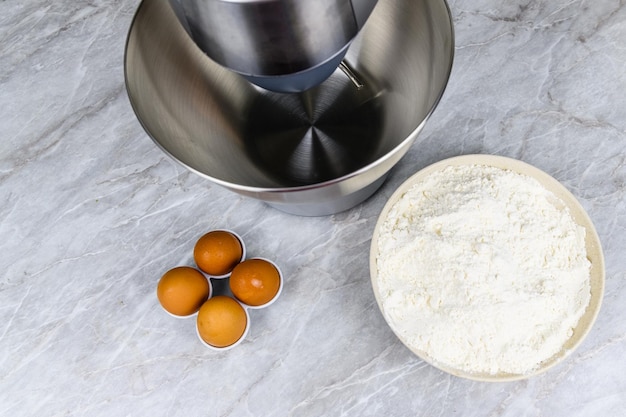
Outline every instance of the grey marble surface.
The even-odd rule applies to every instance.
[[[626,187],[626,7],[623,1],[537,1],[451,0],[456,32],[456,58],[448,90],[418,140],[374,197],[351,210],[333,216],[310,218],[288,215],[215,186],[179,166],[162,153],[146,135],[131,110],[124,86],[123,61],[125,38],[138,2],[129,0],[80,2],[29,0],[0,1],[0,415],[7,416],[513,416],[617,416],[626,414]],[[553,175],[577,196],[597,227],[606,257],[606,294],[600,315],[587,340],[562,364],[535,379],[499,384],[474,382],[446,375],[415,357],[393,336],[377,308],[369,281],[368,250],[375,221],[387,198],[410,174],[442,158],[471,153],[497,154],[521,159]],[[243,344],[230,351],[215,354],[198,343],[191,322],[172,319],[161,311],[155,296],[156,281],[167,268],[192,262],[191,250],[197,237],[213,228],[231,228],[244,237],[250,255],[269,257],[281,265],[286,278],[283,295],[271,308],[251,312],[252,329]]]

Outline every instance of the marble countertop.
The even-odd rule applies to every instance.
[[[146,135],[131,109],[124,85],[123,64],[125,40],[138,0],[76,2],[33,0],[0,2],[0,377],[0,414],[10,416],[415,416],[617,416],[626,414],[626,188],[626,6],[623,1],[539,1],[451,0],[456,34],[456,57],[449,85],[440,104],[417,141],[377,193],[363,204],[337,215],[311,218],[289,215],[211,184],[172,161]],[[474,382],[445,374],[416,358],[392,335],[375,303],[369,279],[368,252],[374,224],[387,198],[405,179],[424,166],[447,157],[472,153],[496,154],[521,159],[555,176],[578,198],[594,222],[603,245],[606,263],[606,291],[602,310],[587,340],[562,364],[535,378],[501,384]],[[192,263],[191,249],[198,236],[213,228],[230,228],[244,237],[249,254],[275,259],[284,270],[285,285],[281,298],[267,310],[251,311],[251,330],[243,344],[228,352],[211,352],[198,343],[192,324],[167,317],[156,302],[155,285],[162,273],[173,266]]]

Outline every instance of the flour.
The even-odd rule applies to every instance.
[[[584,228],[576,224],[561,201],[531,177],[493,167],[471,165],[447,168],[431,174],[408,190],[392,208],[381,226],[378,241],[377,278],[383,313],[392,327],[409,346],[424,352],[435,362],[471,373],[498,373],[527,374],[557,353],[571,336],[590,299],[590,263],[586,257]]]

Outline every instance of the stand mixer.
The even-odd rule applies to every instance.
[[[377,0],[340,0],[142,0],[130,28],[125,51],[125,80],[130,103],[143,128],[159,147],[180,164],[211,182],[291,214],[314,216],[334,214],[363,202],[381,186],[391,169],[410,148],[440,100],[450,76],[454,54],[454,36],[451,15],[446,0]],[[354,80],[345,76],[344,64],[353,70],[363,87],[355,88]],[[211,12],[222,6],[222,14]]]
[[[358,81],[348,66],[341,63],[349,46],[372,12],[377,0],[169,0],[179,21],[199,48],[217,63],[241,75],[253,84],[275,92],[293,93],[307,90],[325,81],[339,66],[358,87]]]

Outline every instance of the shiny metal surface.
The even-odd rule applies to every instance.
[[[283,0],[243,1],[204,0],[171,0],[171,3],[179,3],[189,26],[191,36],[201,49],[215,61],[227,67],[244,74],[263,75],[276,75],[297,72],[308,68],[329,58],[349,43],[358,31],[349,0],[327,0],[305,1]]]
[[[290,92],[303,91],[325,80],[340,63],[349,45],[374,7],[376,0],[318,0],[312,1],[290,0],[169,0],[178,18],[197,45],[214,61],[246,77],[251,82],[273,91]]]
[[[450,75],[454,50],[453,30],[448,7],[444,0],[380,0],[372,15],[347,52],[346,60],[364,87],[357,89],[339,68],[322,84],[303,93],[289,94],[274,93],[257,87],[211,60],[199,50],[179,25],[172,24],[176,18],[167,0],[144,0],[137,12],[127,40],[125,71],[127,90],[133,109],[146,131],[163,150],[185,166],[208,179],[238,193],[262,200],[284,211],[302,215],[326,215],[350,208],[371,195],[382,183],[388,172],[408,150],[441,97]]]

